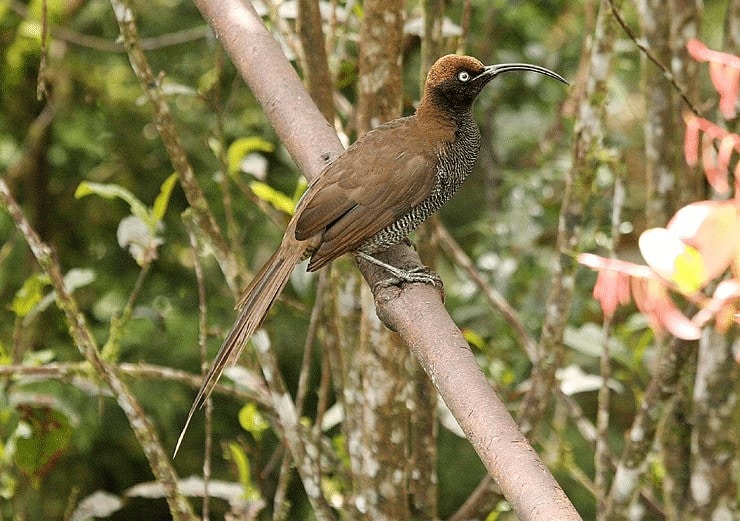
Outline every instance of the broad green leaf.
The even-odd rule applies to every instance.
[[[244,490],[244,498],[248,500],[256,500],[260,498],[260,494],[259,490],[252,482],[251,478],[250,465],[247,457],[240,445],[235,442],[228,443],[228,458],[234,463],[238,475],[238,479]]]
[[[20,318],[24,317],[43,299],[43,288],[51,283],[47,275],[39,273],[33,275],[26,280],[21,288],[15,294],[10,307],[14,314]]]
[[[160,192],[156,198],[153,205],[151,215],[155,222],[155,224],[163,219],[166,211],[171,194],[178,178],[178,173],[173,173],[161,184]]]
[[[295,208],[294,201],[288,196],[266,184],[258,181],[254,181],[250,183],[250,188],[256,196],[262,200],[267,202],[277,209],[289,215],[293,215]]]
[[[237,139],[228,147],[227,154],[227,162],[229,174],[233,176],[239,172],[240,168],[240,164],[243,158],[250,153],[255,152],[264,152],[268,153],[274,151],[274,145],[268,141],[256,136],[251,136]]]
[[[129,204],[132,213],[146,223],[150,218],[148,208],[135,196],[128,190],[118,185],[112,184],[106,184],[84,181],[82,181],[75,191],[75,198],[79,199],[88,195],[94,194],[109,199],[120,198]]]
[[[40,407],[28,405],[21,405],[19,409],[21,416],[21,421],[29,427],[30,431],[27,436],[17,438],[16,443],[15,462],[19,470],[28,476],[35,488],[39,488],[42,479],[54,466],[71,441],[72,427],[69,420],[65,414],[58,410],[50,407]]]
[[[238,415],[239,422],[242,428],[251,434],[258,441],[262,438],[262,433],[270,427],[269,423],[267,421],[254,403],[250,402],[241,408]]]

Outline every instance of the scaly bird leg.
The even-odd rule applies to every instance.
[[[410,270],[405,270],[382,261],[369,254],[361,252],[356,252],[357,256],[388,271],[393,277],[382,280],[375,284],[375,288],[379,287],[396,286],[402,283],[421,283],[430,284],[444,291],[442,281],[438,274],[424,266],[415,268]]]

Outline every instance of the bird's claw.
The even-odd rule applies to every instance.
[[[392,275],[378,282],[373,285],[373,292],[376,294],[377,290],[393,286],[399,287],[403,284],[410,283],[420,283],[429,284],[439,289],[443,302],[445,297],[443,284],[441,279],[437,273],[425,266],[418,266],[411,269],[402,269],[384,262],[370,255],[358,251],[358,256],[384,269]]]
[[[391,276],[379,281],[373,285],[373,293],[385,288],[392,287],[399,287],[404,284],[421,283],[432,285],[439,290],[443,301],[445,300],[445,295],[443,282],[437,273],[425,266],[421,266],[408,270],[397,269],[398,271],[393,272]]]

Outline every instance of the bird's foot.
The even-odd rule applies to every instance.
[[[399,286],[404,283],[423,283],[432,285],[440,290],[444,296],[444,289],[442,281],[438,274],[426,266],[421,266],[408,270],[402,269],[382,261],[368,254],[359,251],[357,255],[363,259],[384,269],[393,276],[380,281],[375,284],[373,290],[381,289],[386,287],[395,286]]]

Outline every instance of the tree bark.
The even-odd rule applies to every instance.
[[[327,59],[326,45],[322,28],[323,24],[318,0],[299,0],[298,9],[297,28],[303,50],[303,72],[307,88],[312,98],[321,112],[331,125],[334,119],[333,92],[331,77]]]
[[[679,127],[680,112],[677,106],[675,92],[660,70],[643,55],[641,55],[643,88],[645,108],[644,143],[645,150],[646,208],[646,217],[647,227],[664,226],[676,211],[679,192],[678,169],[680,154],[676,144],[680,142],[676,132]],[[670,3],[666,4],[663,0],[637,0],[637,5],[642,37],[656,58],[665,65],[670,65],[672,56],[670,41],[671,29],[671,16]]]
[[[692,449],[690,488],[693,506],[692,519],[697,521],[708,519],[737,519],[738,514],[737,491],[737,471],[733,468],[737,463],[738,436],[739,432],[737,421],[737,396],[739,377],[738,365],[734,363],[732,335],[723,334],[710,327],[705,330],[699,342],[699,353],[693,399],[693,429],[691,441]]]

